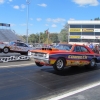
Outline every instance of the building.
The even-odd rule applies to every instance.
[[[100,21],[98,20],[83,21],[78,21],[74,20],[72,21],[68,21],[69,29],[69,43],[86,43],[87,42],[100,43]]]

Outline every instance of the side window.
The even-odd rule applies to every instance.
[[[23,44],[24,47],[29,47],[25,44]]]
[[[20,43],[20,46],[24,47],[28,47],[26,44],[22,43]]]
[[[25,47],[29,47],[25,44],[23,43],[17,43],[17,46]]]
[[[74,48],[74,52],[81,52],[80,47],[81,46],[77,46]]]
[[[81,52],[89,52],[85,47],[81,46]]]
[[[20,43],[20,46],[24,47],[24,43]]]
[[[21,46],[21,44],[19,43],[17,43],[17,46]]]

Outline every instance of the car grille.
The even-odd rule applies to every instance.
[[[42,53],[35,53],[34,56],[43,57],[44,57],[44,54]]]
[[[46,57],[44,55],[46,54],[44,53],[32,53],[31,55],[35,57]]]

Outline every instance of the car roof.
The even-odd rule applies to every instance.
[[[24,42],[12,41],[10,42],[19,43],[24,43]],[[26,43],[25,42],[25,44],[26,44]]]
[[[65,43],[67,44],[63,43],[59,43],[58,45],[72,45],[77,46],[75,45],[82,46],[86,46],[83,44],[73,44]]]

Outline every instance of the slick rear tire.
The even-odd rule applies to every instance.
[[[86,66],[89,68],[95,68],[97,66],[96,61],[97,60],[93,59],[91,60],[89,65]]]
[[[38,62],[35,62],[35,63],[38,67],[42,67],[43,65]]]
[[[66,64],[66,63],[65,59],[61,58],[57,59],[57,60],[53,66],[53,67],[55,71],[59,71],[59,72],[64,70],[64,68]]]
[[[4,53],[8,53],[10,51],[8,47],[4,47],[3,51]]]

